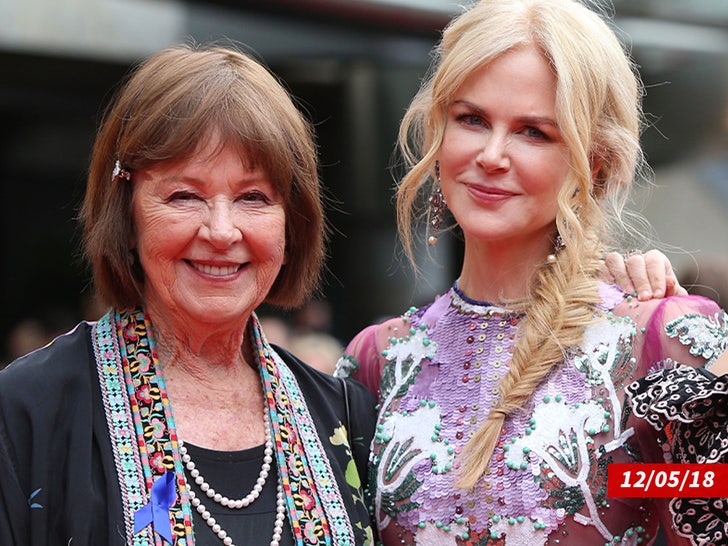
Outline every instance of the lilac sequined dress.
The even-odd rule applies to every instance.
[[[645,376],[650,369],[669,359],[700,367],[710,360],[709,352],[728,340],[728,318],[709,299],[684,297],[641,303],[604,284],[601,319],[587,328],[581,345],[538,386],[524,411],[508,417],[488,472],[470,492],[453,488],[459,452],[498,398],[498,384],[507,371],[521,316],[500,308],[473,304],[451,290],[422,309],[411,309],[402,317],[365,329],[352,341],[338,367],[337,375],[351,374],[366,384],[379,398],[379,422],[373,445],[371,475],[377,521],[383,543],[427,546],[474,545],[537,546],[551,544],[578,546],[612,544],[651,544],[660,520],[671,526],[667,499],[612,499],[607,496],[607,465],[639,461],[664,462],[668,450],[658,430],[624,410],[624,386]],[[673,544],[692,544],[692,539],[674,531]]]

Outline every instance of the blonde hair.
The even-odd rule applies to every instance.
[[[317,154],[312,128],[275,76],[250,56],[231,47],[180,45],[160,50],[137,66],[107,109],[96,137],[81,216],[84,228],[84,251],[92,266],[97,293],[108,303],[119,308],[139,306],[144,278],[142,269],[129,258],[134,228],[131,216],[131,185],[123,179],[111,180],[116,159],[134,178],[134,171],[161,162],[182,160],[196,152],[207,139],[219,136],[219,149],[231,144],[247,160],[267,171],[283,198],[286,217],[286,261],[265,301],[288,309],[303,302],[318,286],[324,255],[326,231],[319,179]]]
[[[419,217],[416,213],[419,196],[432,190],[436,158],[443,139],[449,102],[467,77],[475,70],[511,50],[533,44],[540,49],[550,63],[557,78],[556,115],[560,132],[570,152],[570,172],[559,194],[554,238],[558,233],[566,244],[554,263],[546,263],[533,274],[527,296],[515,308],[529,308],[521,324],[509,370],[500,383],[500,401],[462,451],[458,486],[470,489],[486,470],[506,417],[524,406],[537,386],[564,357],[567,350],[581,341],[585,326],[594,320],[595,306],[599,301],[598,282],[602,256],[615,227],[609,220],[620,218],[627,192],[643,159],[639,144],[642,88],[634,67],[611,27],[603,17],[575,0],[482,0],[449,24],[436,48],[432,70],[408,109],[400,127],[399,146],[408,169],[397,191],[398,230],[409,258],[413,262],[413,231]]]

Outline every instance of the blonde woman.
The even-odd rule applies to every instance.
[[[697,533],[674,527],[666,499],[609,499],[607,492],[607,467],[613,463],[665,461],[657,433],[646,421],[624,412],[624,389],[658,363],[671,360],[693,367],[708,365],[725,347],[727,319],[711,301],[686,295],[644,302],[601,280],[601,257],[620,240],[619,219],[625,196],[643,163],[639,143],[642,89],[633,65],[605,17],[573,0],[483,0],[449,24],[437,48],[433,69],[404,117],[399,142],[410,169],[399,186],[397,206],[401,236],[411,257],[419,198],[430,195],[430,226],[439,226],[448,208],[465,242],[462,268],[451,289],[430,304],[361,332],[349,345],[336,373],[360,378],[379,397],[379,418],[370,462],[375,515],[383,544],[452,545],[585,545],[653,543],[661,522],[672,544],[697,544]]]

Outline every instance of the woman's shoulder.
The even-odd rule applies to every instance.
[[[713,301],[705,297],[688,295],[689,296],[674,296],[658,300],[640,302],[635,299],[626,299],[612,310],[616,315],[630,318],[635,324],[638,335],[638,350],[643,364],[649,365],[668,360],[694,366],[705,365],[720,354],[722,348],[728,347],[728,314]]]
[[[277,346],[273,346],[276,352],[296,378],[297,383],[307,401],[312,403],[321,411],[329,411],[323,408],[338,408],[348,406],[352,415],[356,414],[359,420],[373,419],[375,415],[375,397],[362,383],[355,379],[338,377],[321,371],[307,364],[289,351]]]
[[[87,381],[89,368],[94,359],[90,336],[91,324],[82,321],[72,330],[53,339],[49,344],[15,360],[0,371],[0,400],[5,403],[26,398],[35,399],[42,397],[53,396],[53,393],[61,393],[70,386],[81,381]]]
[[[639,301],[636,297],[624,295],[611,308],[615,314],[622,316],[629,316],[640,322],[653,322],[657,321],[666,322],[681,316],[699,315],[712,316],[723,311],[716,302],[706,297],[695,295],[687,295],[673,296],[645,301]]]
[[[328,373],[322,371],[308,364],[286,349],[279,346],[272,346],[278,355],[285,363],[294,375],[301,386],[307,390],[311,389],[322,390],[335,393],[335,397],[343,396],[343,392],[340,378]],[[350,391],[353,391],[353,396],[359,396],[359,393],[367,390],[359,382],[348,380],[347,387],[351,386]],[[368,393],[363,396],[369,396]]]
[[[393,338],[403,338],[410,334],[413,327],[425,324],[431,328],[448,308],[449,309],[452,298],[449,291],[444,294],[436,297],[434,301],[420,307],[411,307],[403,314],[385,319],[377,323],[367,326],[358,333],[347,346],[345,354],[349,355],[361,353],[363,347],[375,346],[378,351],[387,347]]]
[[[14,446],[13,450],[19,454],[31,452],[40,437],[45,443],[49,438],[62,437],[78,420],[80,413],[87,413],[94,399],[94,382],[96,375],[90,337],[90,326],[84,322],[68,333],[60,336],[49,344],[14,361],[0,372],[0,435]]]
[[[405,336],[411,327],[411,318],[406,314],[401,316],[390,318],[376,324],[368,326],[362,330],[350,341],[336,366],[335,375],[339,377],[352,377],[363,383],[374,395],[378,393],[381,371],[385,363],[384,351],[390,344],[392,339]]]
[[[629,297],[614,307],[613,311],[616,315],[631,318],[642,331],[648,331],[658,332],[662,335],[671,335],[678,329],[682,331],[699,327],[716,328],[720,329],[727,327],[728,315],[712,300],[701,296],[689,295],[674,296],[646,301],[639,301],[635,298]]]

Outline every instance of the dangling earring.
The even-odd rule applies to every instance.
[[[554,241],[554,252],[547,256],[547,263],[552,263],[556,262],[557,254],[566,246],[560,234],[558,234]]]
[[[438,242],[437,235],[443,224],[443,219],[446,208],[446,203],[441,190],[440,175],[440,165],[438,160],[435,164],[436,184],[432,194],[429,199],[429,205],[430,209],[429,214],[429,223],[433,233],[428,238],[428,244],[432,246]]]

